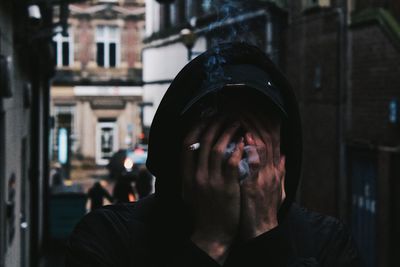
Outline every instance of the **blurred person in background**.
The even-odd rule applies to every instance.
[[[111,203],[114,201],[112,196],[110,194],[103,186],[100,181],[96,181],[93,185],[89,190],[87,196],[88,194],[88,199],[90,202],[90,211],[97,209],[102,207],[105,199],[109,201]]]
[[[337,219],[310,211],[294,203],[296,193],[301,174],[302,150],[302,132],[297,100],[287,80],[270,59],[259,48],[243,43],[226,43],[212,48],[188,63],[172,82],[157,110],[150,130],[147,165],[149,170],[156,178],[155,194],[131,204],[112,206],[98,210],[88,215],[78,224],[69,240],[67,252],[67,267],[78,266],[216,266],[337,266],[358,266],[358,253],[347,227]]]
[[[114,186],[113,191],[113,196],[115,203],[124,203],[136,201],[137,197],[136,198],[136,193],[130,177],[126,176],[119,176]],[[137,179],[136,177],[135,180]]]
[[[51,176],[51,186],[53,187],[63,185],[62,168],[61,164],[57,162],[55,164],[54,162],[53,168],[52,168],[50,176]]]

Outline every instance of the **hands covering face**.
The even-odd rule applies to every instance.
[[[279,126],[275,126],[264,123],[250,116],[242,116],[237,121],[229,122],[225,116],[209,121],[202,122],[194,127],[186,136],[183,144],[182,159],[183,189],[183,195],[185,202],[192,208],[194,221],[194,232],[191,240],[217,261],[223,262],[233,239],[239,235],[244,240],[250,239],[270,230],[278,225],[277,216],[279,208],[285,197],[284,185],[285,171],[285,157],[280,154],[280,137]],[[240,185],[239,180],[239,163],[244,153],[245,145],[250,167],[250,175]],[[236,147],[228,158],[224,157],[224,152],[231,141],[236,141]],[[198,150],[192,151],[188,149],[190,145],[199,141],[201,145]],[[237,139],[236,134],[240,127],[245,129],[245,135]]]

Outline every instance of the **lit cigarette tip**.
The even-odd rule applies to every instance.
[[[189,150],[192,151],[196,150],[200,148],[200,143],[195,143],[189,146]]]

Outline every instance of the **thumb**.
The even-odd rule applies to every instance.
[[[278,168],[280,174],[281,180],[281,202],[282,204],[286,197],[285,186],[285,177],[286,172],[285,165],[286,159],[284,155],[281,155],[281,156]]]

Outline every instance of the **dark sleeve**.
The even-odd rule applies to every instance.
[[[212,258],[205,252],[195,245],[191,240],[187,240],[184,245],[184,247],[182,251],[183,253],[178,256],[180,257],[178,266],[202,267],[220,267],[219,263],[217,262]]]
[[[92,187],[91,190],[90,188],[87,194],[88,198],[91,198],[93,193]]]
[[[66,256],[66,267],[89,267],[94,266],[99,267],[126,266],[129,261],[127,250],[128,244],[128,234],[118,219],[112,211],[105,209],[99,209],[88,214],[81,220],[75,228],[67,243]]]
[[[232,254],[227,261],[226,266],[236,266],[263,267],[267,266],[292,267],[315,267],[319,266],[315,258],[299,258],[293,257],[294,253],[293,248],[287,239],[283,229],[279,226],[255,238],[244,243],[240,244],[233,248]]]
[[[331,237],[324,248],[323,257],[321,260],[323,264],[321,266],[334,267],[358,267],[361,265],[358,250],[347,226],[341,222],[337,221],[334,225]]]
[[[264,266],[285,267],[315,267],[319,266],[317,262],[314,258],[306,258],[290,259],[290,255],[293,255],[291,247],[284,236],[282,229],[278,227],[244,243],[236,244],[232,247],[224,266],[229,267],[241,267],[245,266],[252,267]],[[213,259],[206,253],[190,241],[188,241],[181,255],[179,266],[204,267],[217,267],[221,265]]]

